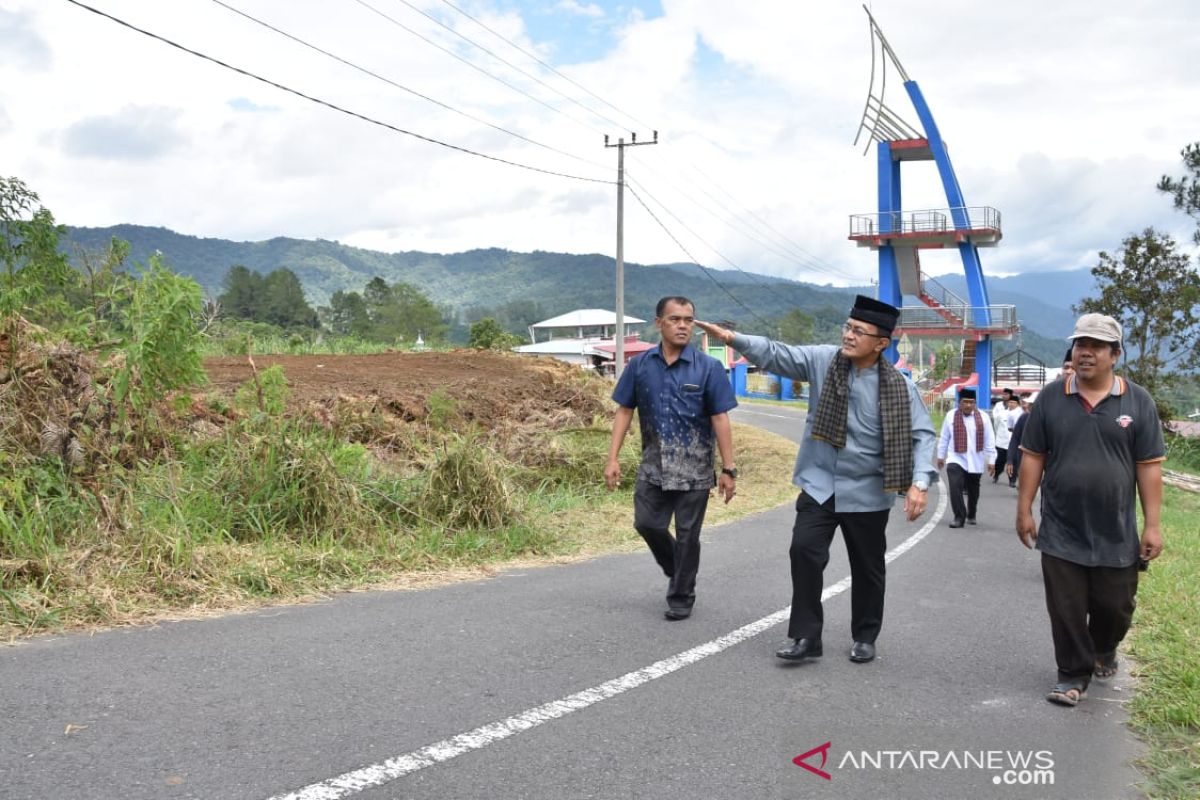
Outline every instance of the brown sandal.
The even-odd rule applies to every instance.
[[[1080,700],[1086,698],[1086,688],[1081,684],[1077,682],[1065,682],[1055,685],[1051,691],[1047,694],[1046,699],[1050,702],[1061,705],[1072,707],[1076,706]]]

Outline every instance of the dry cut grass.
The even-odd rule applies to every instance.
[[[775,507],[795,497],[796,491],[791,481],[797,446],[791,441],[753,427],[734,423],[734,444],[739,473],[736,497],[727,505],[713,493],[705,519],[705,528],[728,522]],[[632,489],[634,470],[624,467],[621,487],[594,505],[567,509],[547,517],[542,524],[549,527],[563,551],[557,555],[591,556],[611,552],[636,550],[645,546],[633,528],[633,510]],[[636,448],[636,442],[627,442],[625,449]],[[596,464],[597,472],[604,466]]]

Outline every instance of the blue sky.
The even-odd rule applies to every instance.
[[[455,252],[485,247],[611,254],[615,252],[615,155],[602,138],[660,130],[660,144],[629,151],[625,258],[647,264],[690,260],[821,283],[864,284],[875,274],[875,255],[847,241],[849,215],[875,208],[875,159],[853,144],[868,87],[870,52],[866,14],[857,2],[642,0],[454,0],[505,39],[497,38],[441,0],[224,0],[228,4],[340,58],[338,62],[207,0],[93,0],[100,9],[194,49],[393,127],[374,126],[187,55],[59,0],[0,0],[0,173],[24,179],[64,224],[157,224],[194,235],[257,241],[279,236],[332,239],[374,249]],[[1004,241],[984,254],[984,271],[999,274],[1089,267],[1131,233],[1153,224],[1188,244],[1194,225],[1153,188],[1161,175],[1181,173],[1179,150],[1200,137],[1200,6],[1190,0],[1146,0],[1135,7],[1111,0],[945,5],[938,0],[873,0],[874,13],[911,76],[919,81],[949,145],[968,204],[994,206],[1004,217]],[[907,209],[946,205],[933,170],[914,167],[903,176]],[[958,269],[951,253],[921,256],[931,275]],[[396,128],[490,156],[490,161],[399,133]],[[515,71],[459,37],[472,39],[521,69]],[[553,65],[561,75],[545,70],[503,39]],[[887,101],[910,114],[902,93]],[[562,175],[516,168],[495,158]]]
[[[618,40],[618,29],[633,19],[652,20],[662,16],[662,4],[656,0],[646,0],[631,2],[610,2],[606,0],[567,0],[524,2],[505,1],[499,7],[522,17],[530,39],[552,49],[555,65],[567,65],[600,60],[614,49]]]

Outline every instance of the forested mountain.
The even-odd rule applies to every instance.
[[[67,248],[103,249],[114,236],[130,243],[132,261],[144,263],[154,251],[162,251],[170,268],[194,278],[214,297],[221,294],[230,268],[239,265],[264,275],[284,267],[296,275],[312,306],[326,306],[335,292],[362,292],[371,279],[380,278],[388,284],[404,283],[414,286],[459,323],[486,315],[496,316],[511,329],[578,308],[613,308],[614,261],[610,256],[561,254],[545,252],[519,253],[494,248],[453,254],[413,252],[385,253],[347,246],[334,241],[277,238],[261,242],[241,242],[184,235],[164,228],[120,225],[104,228],[69,228]],[[679,293],[694,299],[703,318],[736,321],[743,331],[773,333],[776,321],[797,307],[817,317],[817,331],[828,335],[830,319],[840,322],[856,293],[871,293],[871,287],[833,288],[732,271],[712,270],[712,276],[691,264],[642,265],[626,263],[626,313],[650,320],[658,297]],[[1073,321],[1069,306],[1090,289],[1086,271],[991,279],[988,286],[994,303],[1014,302],[1026,330],[1021,345],[1054,364]],[[960,278],[946,276],[938,279],[965,296]],[[1015,342],[1000,342],[996,352],[1007,352],[1016,346]]]
[[[224,289],[222,283],[231,266],[240,265],[264,274],[286,267],[300,279],[312,305],[327,305],[335,291],[361,291],[372,278],[379,277],[389,284],[404,282],[416,286],[437,305],[464,311],[477,307],[493,308],[518,301],[534,301],[547,317],[584,307],[613,308],[614,261],[610,256],[561,254],[544,252],[517,253],[499,249],[476,250],[454,254],[407,252],[390,254],[356,248],[330,241],[278,238],[263,242],[236,242],[183,235],[163,228],[122,225],[105,228],[69,228],[69,242],[93,249],[104,248],[113,236],[131,242],[133,261],[144,262],[155,250],[161,251],[172,269],[195,278],[214,297]],[[731,290],[737,301],[694,265],[677,264],[648,266],[626,263],[627,314],[650,319],[657,299],[665,294],[684,294],[694,299],[702,316],[738,321],[744,329],[765,328],[761,320],[773,321],[793,308],[815,311],[831,307],[842,313],[855,293],[852,289],[813,286],[765,276],[747,277],[744,273],[715,271],[716,279]]]

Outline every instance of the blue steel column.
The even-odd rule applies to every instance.
[[[877,147],[878,197],[879,227],[881,234],[897,231],[901,207],[901,182],[899,162],[892,158],[890,143],[882,140]],[[902,306],[902,301],[895,250],[891,244],[882,244],[878,249],[878,299],[898,307]],[[895,339],[884,354],[894,363],[898,360],[898,342]]]
[[[931,112],[916,81],[909,80],[904,84],[923,127],[941,178],[956,230],[963,230],[971,227],[964,198],[946,148]],[[976,327],[990,327],[989,301],[977,247],[971,243],[964,242],[958,245],[966,279],[970,304],[980,312],[967,322]],[[979,398],[981,405],[990,401],[991,355],[991,341],[989,335],[976,345],[976,371],[979,377]]]

